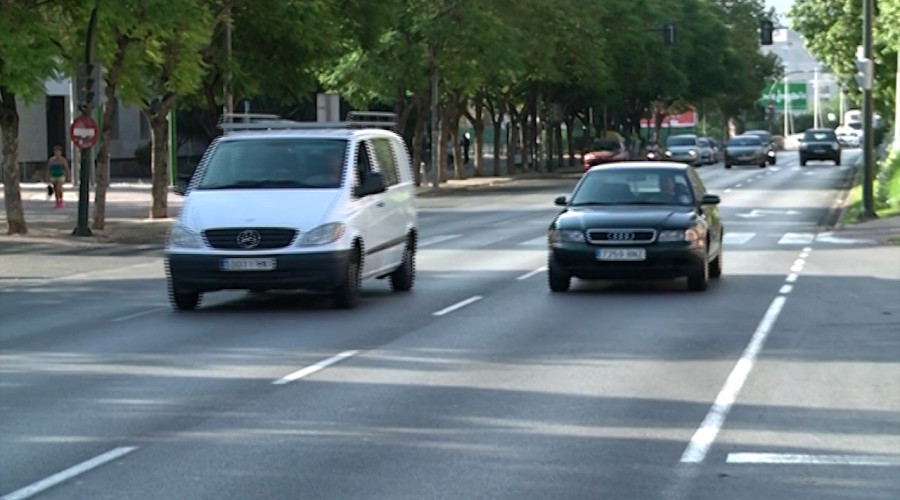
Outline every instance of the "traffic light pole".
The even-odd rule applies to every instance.
[[[875,173],[873,153],[874,148],[873,125],[873,103],[871,86],[867,85],[862,87],[863,115],[863,183],[862,189],[863,199],[863,208],[860,216],[863,220],[877,218],[874,205],[874,179]],[[872,31],[874,0],[864,0],[863,5],[863,57],[867,60],[871,61],[873,54]]]

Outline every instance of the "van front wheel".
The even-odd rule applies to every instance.
[[[359,297],[361,274],[359,252],[355,250],[348,260],[347,264],[341,284],[333,290],[333,296],[335,304],[338,308],[345,309],[350,309],[356,307],[359,301]]]
[[[399,267],[389,275],[390,286],[393,291],[402,292],[411,290],[413,286],[415,277],[415,251],[411,241],[408,241],[404,250],[402,261]]]

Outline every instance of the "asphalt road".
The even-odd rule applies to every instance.
[[[900,267],[895,249],[821,236],[854,169],[816,162],[803,169],[789,152],[770,168],[706,166],[698,169],[709,190],[722,195],[726,229],[724,275],[704,293],[687,293],[682,281],[638,283],[576,282],[570,294],[550,294],[544,274],[546,225],[557,211],[552,198],[569,190],[575,180],[539,180],[421,200],[421,240],[416,288],[409,294],[393,294],[385,281],[366,282],[362,305],[352,312],[333,310],[328,300],[303,294],[222,292],[208,295],[200,311],[173,313],[167,305],[161,260],[154,252],[123,256],[7,254],[0,257],[0,493],[3,498],[211,498],[469,499],[726,498],[896,498],[900,491]],[[853,165],[859,151],[847,151],[844,165]]]

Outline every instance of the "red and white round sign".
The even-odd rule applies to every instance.
[[[70,136],[71,140],[78,149],[89,149],[97,143],[99,136],[99,132],[97,124],[90,116],[84,115],[80,115],[73,120],[70,129]]]

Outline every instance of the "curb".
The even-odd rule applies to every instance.
[[[845,226],[840,225],[843,218],[849,206],[849,194],[855,187],[861,184],[861,177],[862,171],[860,167],[862,162],[861,156],[854,165],[854,172],[850,181],[849,186],[845,186],[841,192],[839,200],[831,207],[826,220],[825,228],[829,230],[838,229]]]

